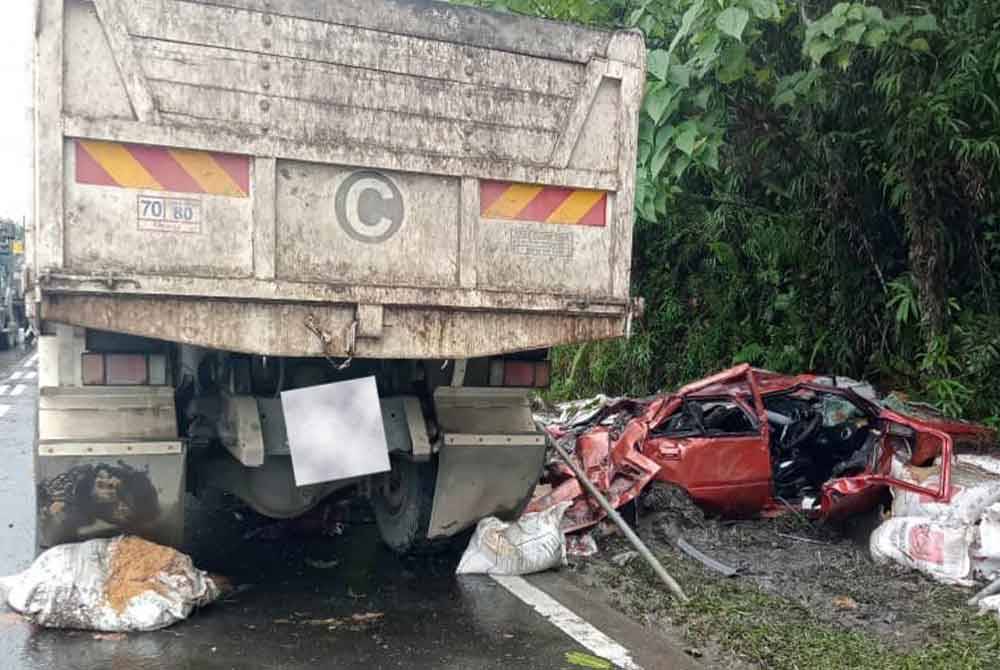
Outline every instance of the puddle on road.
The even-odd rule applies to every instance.
[[[377,528],[371,523],[348,524],[339,536],[282,534],[272,539],[244,538],[258,521],[244,511],[199,509],[195,506],[186,550],[201,568],[229,577],[237,588],[221,601],[193,614],[190,619],[161,632],[95,637],[93,632],[37,629],[18,618],[0,620],[0,653],[19,670],[50,670],[102,668],[212,670],[247,668],[316,669],[318,662],[346,667],[466,668],[557,667],[571,644],[556,631],[543,627],[533,613],[487,578],[455,578],[458,552],[436,556],[399,558],[379,542]]]

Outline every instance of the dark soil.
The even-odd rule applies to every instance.
[[[687,607],[672,601],[638,556],[626,561],[630,545],[619,535],[598,538],[600,553],[591,559],[574,559],[572,567],[584,582],[602,590],[607,601],[653,628],[688,639],[693,654],[708,667],[798,667],[812,655],[795,650],[775,650],[775,645],[812,645],[814,637],[823,638],[823,644],[850,647],[844,653],[874,654],[872,661],[889,652],[884,668],[926,659],[933,668],[937,649],[960,644],[976,612],[964,604],[971,592],[938,583],[895,565],[876,565],[868,554],[867,537],[880,520],[875,514],[839,527],[813,523],[792,511],[778,518],[737,521],[706,519],[681,491],[663,488],[639,500],[639,534],[693,599]],[[1000,624],[984,618],[974,621],[968,662],[953,667],[1000,667]],[[677,549],[673,539],[681,537],[705,554],[738,570],[738,576],[729,578],[702,565]],[[980,656],[997,660],[997,664],[981,663]],[[845,662],[831,667],[863,667]],[[828,667],[821,662],[810,667]]]

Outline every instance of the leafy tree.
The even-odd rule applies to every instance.
[[[1000,274],[1000,221],[996,213],[1000,162],[1000,3],[973,0],[837,2],[822,0],[494,0],[478,3],[505,10],[612,27],[638,27],[648,40],[648,74],[639,140],[634,290],[647,299],[647,314],[639,336],[628,342],[604,343],[558,351],[562,393],[643,392],[674,385],[740,360],[788,372],[815,369],[869,377],[936,402],[950,412],[997,418],[1000,413],[1000,322],[996,296]]]

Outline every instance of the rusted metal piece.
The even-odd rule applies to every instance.
[[[708,568],[717,572],[727,577],[732,577],[738,575],[738,570],[715,559],[707,555],[692,545],[683,538],[680,537],[675,539],[675,543],[679,549],[692,558],[698,561]]]

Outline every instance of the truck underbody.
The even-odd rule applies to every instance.
[[[176,545],[183,539],[184,495],[217,490],[233,494],[263,516],[288,519],[306,513],[332,494],[347,489],[371,500],[384,540],[400,552],[426,548],[465,531],[484,515],[516,516],[527,502],[543,463],[544,443],[531,418],[527,395],[536,383],[547,383],[548,365],[543,352],[467,360],[386,360],[268,357],[211,350],[150,339],[48,323],[39,341],[41,393],[39,404],[38,490],[40,546],[46,546],[124,531]],[[282,393],[363,378],[375,379],[391,464],[390,472],[299,486],[296,482],[282,404]],[[320,436],[347,458],[356,434]]]

